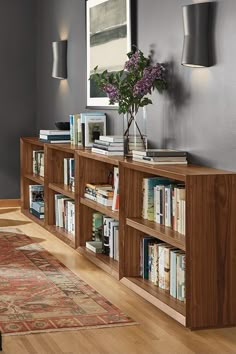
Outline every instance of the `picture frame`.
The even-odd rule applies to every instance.
[[[94,108],[117,109],[117,105],[109,105],[109,100],[105,93],[100,90],[93,81],[89,79],[95,67],[98,66],[98,72],[103,72],[105,69],[111,72],[122,70],[127,59],[126,54],[131,51],[133,45],[136,45],[136,33],[137,5],[136,0],[86,0],[86,33],[87,67],[87,108]]]

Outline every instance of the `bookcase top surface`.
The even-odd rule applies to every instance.
[[[123,156],[106,156],[92,152],[91,149],[80,149],[82,150],[78,150],[78,152],[77,152],[80,156],[92,159],[103,162],[111,164],[116,165],[118,166],[119,162],[124,161],[124,160]]]
[[[161,175],[172,178],[177,179],[181,181],[185,181],[188,176],[194,176],[215,175],[235,175],[235,172],[228,171],[196,165],[191,164],[185,165],[153,165],[135,161],[129,160],[121,162],[124,167],[143,172],[148,173],[155,175]]]

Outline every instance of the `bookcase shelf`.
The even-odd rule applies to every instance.
[[[75,248],[75,242],[70,239],[70,238],[74,237],[68,231],[63,228],[55,226],[56,225],[47,225],[46,227],[48,231],[55,235],[56,236],[67,244],[71,246],[73,248]]]
[[[158,224],[158,223],[140,218],[126,218],[126,224],[131,227],[140,231],[148,235],[155,237],[184,251],[185,251],[186,247],[185,246],[185,236],[173,230],[169,227],[162,225]]]
[[[109,207],[103,206],[103,205],[91,200],[90,199],[81,197],[80,199],[80,203],[88,207],[104,214],[115,219],[115,220],[119,220],[119,212],[117,211],[113,211],[111,207]]]
[[[40,176],[33,174],[25,174],[25,178],[26,178],[38,184],[44,185],[44,178]]]
[[[64,195],[72,199],[75,199],[75,193],[70,190],[69,186],[65,185],[61,183],[49,183],[48,187],[54,191]]]
[[[236,258],[236,220],[235,216],[236,204],[236,173],[194,165],[183,166],[179,165],[152,165],[123,159],[117,156],[109,157],[93,153],[88,149],[78,148],[69,144],[44,144],[36,138],[21,138],[21,201],[22,213],[49,231],[61,240],[75,249],[92,262],[183,325],[191,329],[236,326],[236,284],[235,280]],[[181,250],[185,251],[186,269],[185,289],[186,293],[186,302],[182,302],[173,298],[165,291],[156,286],[149,281],[140,277],[140,245],[146,236],[151,236]],[[170,228],[142,218],[143,194],[142,185],[143,179],[158,176],[168,178],[185,185],[186,197],[186,237]],[[91,240],[93,212],[97,211],[119,221],[119,262],[103,254],[96,254],[85,248],[87,240]],[[119,212],[114,212],[109,208],[83,197],[86,183],[107,183],[109,173],[114,170],[114,166],[119,166],[119,186],[120,208]],[[75,242],[70,240],[71,235],[65,230],[55,226],[55,196],[59,192],[75,201]],[[45,220],[38,219],[29,212],[29,184],[43,184],[45,193]],[[71,192],[68,187],[63,184],[63,158],[75,158],[75,192]],[[32,151],[44,149],[44,165],[45,175],[44,179],[32,174]]]
[[[85,248],[87,247],[78,247],[77,251],[81,254],[83,255],[99,267],[113,276],[117,279],[119,279],[119,262],[113,259],[106,255],[102,254],[97,254],[87,249]]]
[[[45,222],[44,219],[40,219],[36,217],[32,214],[30,212],[28,209],[21,209],[21,212],[30,219],[36,223],[43,227],[45,226]]]
[[[185,326],[186,324],[186,307],[184,303],[175,299],[165,292],[166,291],[154,285],[150,281],[137,277],[129,277],[121,279],[123,284],[124,284],[137,293],[166,313],[180,323]]]

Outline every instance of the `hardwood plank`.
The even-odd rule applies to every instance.
[[[158,223],[140,218],[126,218],[126,223],[127,225],[136,229],[146,234],[157,238],[172,245],[185,251],[185,236],[175,231],[169,227],[162,225],[158,224]]]
[[[22,137],[21,139],[24,143],[36,145],[43,148],[44,144],[44,143],[40,141],[38,137]]]
[[[180,323],[185,326],[186,325],[185,308],[185,304],[173,298],[162,289],[154,285],[147,280],[137,277],[128,277],[123,279],[122,277],[121,282],[137,293],[144,298],[157,307]]]
[[[119,270],[119,262],[113,259],[106,255],[102,254],[97,254],[89,250],[85,247],[79,247],[78,246],[77,251],[106,272],[113,276],[117,279],[119,279],[118,268]]]
[[[57,183],[49,183],[48,187],[53,190],[66,196],[70,198],[75,199],[75,193],[70,190],[69,186],[63,184]]]
[[[37,183],[38,184],[44,185],[44,178],[40,176],[33,174],[25,174],[24,177],[28,179]]]
[[[104,214],[115,219],[115,220],[119,220],[119,212],[117,211],[113,211],[111,207],[109,207],[103,206],[103,205],[89,199],[81,197],[80,200],[81,204],[82,204],[88,207]]]

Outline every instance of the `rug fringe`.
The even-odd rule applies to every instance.
[[[71,328],[67,328],[59,329],[61,328],[55,329],[43,330],[29,331],[25,332],[9,333],[2,333],[3,338],[4,337],[11,336],[16,336],[32,334],[38,334],[54,332],[64,332],[81,330],[94,329],[112,328],[115,327],[123,327],[135,325],[139,325],[140,324],[136,322],[133,322],[129,323],[122,323],[116,324],[88,326],[78,327]]]

